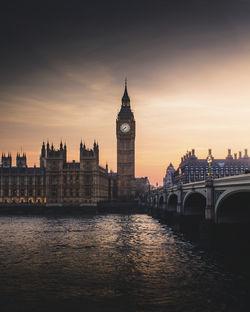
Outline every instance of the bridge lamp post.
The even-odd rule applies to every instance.
[[[212,162],[212,158],[210,154],[207,159],[208,165],[208,179],[211,180],[211,172]]]
[[[206,220],[210,221],[214,221],[214,196],[213,185],[213,181],[211,176],[212,158],[210,154],[207,159],[208,165],[208,178],[206,182],[205,181],[206,193],[206,201],[205,216]]]

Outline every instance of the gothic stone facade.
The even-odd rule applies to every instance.
[[[40,162],[40,168],[27,168],[26,154],[20,155],[18,154],[16,158],[16,166],[12,168],[12,160],[11,155],[2,155],[2,163],[0,169],[0,203],[5,204],[15,203],[18,204],[26,203],[33,204],[33,203],[59,206],[66,205],[95,205],[99,202],[110,199],[112,192],[108,187],[115,184],[113,177],[108,174],[108,167],[104,168],[99,165],[99,146],[95,142],[92,149],[87,149],[85,144],[80,143],[80,162],[67,162],[67,152],[66,145],[60,144],[60,148],[56,150],[53,145],[51,146],[47,142],[47,148],[43,142],[41,151]]]
[[[131,110],[130,103],[130,99],[128,95],[127,89],[127,85],[125,82],[125,87],[124,94],[122,98],[122,103],[120,111],[117,117],[116,124],[117,148],[117,172],[118,194],[118,198],[121,200],[129,200],[134,199],[136,190],[135,177],[135,121],[133,112]]]
[[[12,167],[12,159],[10,154],[6,155],[2,154],[2,163],[0,167],[0,204],[21,203],[38,203],[45,204],[49,206],[56,206],[73,204],[84,205],[96,205],[98,202],[117,199],[122,200],[130,200],[135,198],[136,189],[135,170],[135,122],[134,115],[130,106],[130,100],[127,90],[127,83],[125,83],[125,88],[121,108],[116,120],[117,152],[117,174],[112,172],[108,173],[108,167],[102,168],[99,164],[99,146],[95,142],[92,149],[87,149],[85,144],[80,143],[80,162],[67,162],[67,151],[66,146],[61,143],[59,149],[55,149],[53,145],[42,145],[40,160],[40,167],[28,168],[25,154],[16,156],[16,166]]]

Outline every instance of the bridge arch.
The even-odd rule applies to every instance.
[[[224,223],[230,224],[235,223],[250,224],[250,189],[246,187],[247,188],[232,188],[222,193],[217,202],[215,208],[215,215],[217,223]]]
[[[201,216],[199,217],[205,218],[206,198],[204,194],[202,192],[190,191],[185,196],[183,200],[183,207],[184,215],[197,216]]]
[[[167,202],[167,211],[173,212],[177,212],[177,208],[178,198],[176,194],[174,193],[173,193],[169,195]]]

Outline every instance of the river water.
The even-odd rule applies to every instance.
[[[0,311],[110,311],[160,311],[164,312],[179,311],[249,311],[250,286],[248,274],[230,271],[223,266],[223,262],[217,260],[212,254],[202,250],[166,225],[148,215],[140,214],[111,214],[107,215],[70,217],[18,216],[0,216]]]

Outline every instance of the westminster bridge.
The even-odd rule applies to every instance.
[[[198,216],[204,220],[219,224],[224,223],[250,223],[250,174],[240,175],[202,181],[192,183],[175,185],[168,188],[161,187],[150,191],[147,197],[147,206],[153,211],[157,211],[164,214],[173,214],[181,216]]]

